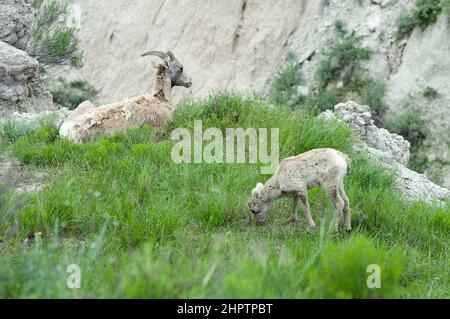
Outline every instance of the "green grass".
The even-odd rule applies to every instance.
[[[57,122],[57,118],[55,114],[50,114],[45,116],[40,117],[33,120],[26,121],[10,117],[5,118],[4,120],[0,122],[0,144],[10,144],[15,142],[21,138],[29,135],[40,128],[42,132],[46,129],[53,130],[56,122]]]
[[[393,175],[360,154],[351,151],[352,138],[349,129],[338,123],[324,121],[286,107],[269,105],[255,97],[243,97],[235,93],[222,93],[200,101],[185,101],[176,109],[173,122],[162,135],[155,136],[150,128],[142,127],[79,145],[58,139],[55,128],[45,127],[21,137],[9,146],[10,151],[27,165],[45,167],[53,172],[44,189],[36,194],[28,196],[25,204],[14,206],[16,196],[10,191],[0,191],[0,232],[2,236],[0,262],[0,298],[55,297],[59,298],[110,297],[160,297],[181,298],[224,297],[257,298],[261,297],[288,298],[432,297],[445,298],[449,296],[449,263],[448,236],[450,229],[449,206],[406,203],[393,191]],[[269,178],[259,174],[259,164],[173,164],[170,155],[174,142],[167,138],[174,127],[192,128],[194,119],[203,121],[203,127],[280,127],[280,156],[291,156],[317,147],[333,147],[349,154],[353,161],[353,167],[345,182],[353,214],[353,232],[349,235],[327,233],[333,208],[323,191],[314,189],[309,193],[312,215],[321,229],[309,235],[303,219],[295,225],[286,223],[291,205],[289,200],[279,200],[270,209],[268,218],[263,225],[249,224],[247,202],[255,183]],[[74,263],[82,267],[81,289],[70,290],[66,286],[66,266]],[[371,290],[365,285],[368,274],[365,270],[369,264],[378,264],[381,268],[382,289]]]

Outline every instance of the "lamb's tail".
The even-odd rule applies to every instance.
[[[343,156],[347,164],[347,173],[349,173],[352,167],[352,165],[351,160],[349,156],[345,154],[343,154]]]
[[[349,156],[339,151],[337,152],[345,159],[347,166],[347,171],[345,172],[349,173],[352,167],[352,165],[351,160]]]

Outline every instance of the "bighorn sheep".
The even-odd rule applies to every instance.
[[[135,97],[128,100],[117,103],[108,104],[97,108],[90,102],[86,101],[79,105],[64,121],[59,130],[60,136],[70,139],[78,143],[83,142],[92,136],[99,133],[112,133],[123,129],[137,127],[143,124],[148,124],[154,127],[158,132],[165,124],[171,120],[173,108],[171,97],[171,89],[175,86],[179,86],[190,87],[192,83],[190,78],[185,73],[182,64],[177,60],[172,52],[164,53],[160,51],[149,51],[141,55],[145,56],[153,55],[162,58],[163,64],[158,64],[154,84],[154,93]]]
[[[283,197],[293,197],[293,209],[289,221],[294,223],[297,219],[297,211],[300,203],[302,205],[308,225],[308,231],[313,231],[316,226],[311,216],[307,194],[308,189],[315,187],[320,187],[324,189],[333,203],[336,211],[334,219],[334,229],[337,231],[341,214],[344,214],[344,231],[351,231],[351,221],[349,201],[344,189],[344,178],[351,167],[350,159],[344,154],[336,150],[328,148],[315,149],[296,156],[287,158],[281,161],[275,173],[265,184],[258,183],[252,192],[252,196],[248,203],[251,213],[255,215],[260,222],[264,221],[270,204],[277,199]]]

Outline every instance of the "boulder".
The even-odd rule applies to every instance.
[[[395,172],[396,176],[396,187],[399,193],[408,201],[421,200],[428,202],[435,200],[441,200],[450,199],[450,191],[433,183],[424,174],[420,174],[407,168],[410,155],[410,143],[401,136],[397,134],[393,134],[385,129],[375,126],[368,106],[358,104],[352,101],[338,104],[334,107],[334,111],[328,110],[318,116],[327,119],[341,121],[347,124],[355,134],[357,138],[355,148],[366,152],[380,163]]]
[[[16,48],[0,40],[0,116],[10,115],[14,112],[37,112],[55,109],[52,100],[52,96],[48,91],[40,78],[39,65],[37,60],[29,56],[26,52]]]

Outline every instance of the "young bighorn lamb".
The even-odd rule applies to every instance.
[[[149,51],[141,55],[144,56],[153,55],[161,58],[163,62],[157,68],[154,84],[154,93],[138,96],[122,102],[105,105],[97,108],[90,102],[86,101],[81,104],[65,119],[60,128],[59,132],[61,137],[68,138],[78,143],[86,141],[90,137],[99,133],[113,133],[119,130],[130,128],[138,127],[143,124],[149,124],[158,131],[167,123],[171,120],[173,109],[171,97],[171,89],[175,86],[179,86],[190,87],[192,83],[190,78],[185,73],[182,65],[175,57],[171,51],[164,53],[160,51]]]
[[[321,187],[326,191],[334,206],[336,211],[334,219],[334,229],[337,231],[341,214],[344,214],[344,231],[351,231],[351,222],[349,202],[344,189],[344,178],[351,167],[350,159],[344,154],[336,150],[328,148],[315,149],[296,156],[287,158],[282,161],[274,175],[264,184],[258,183],[252,192],[252,196],[248,203],[250,210],[257,218],[261,223],[265,219],[268,209],[272,202],[281,197],[293,197],[293,209],[289,221],[294,222],[297,220],[297,211],[300,204],[302,205],[308,225],[308,231],[313,231],[316,226],[310,212],[307,194],[308,189],[316,187]]]

